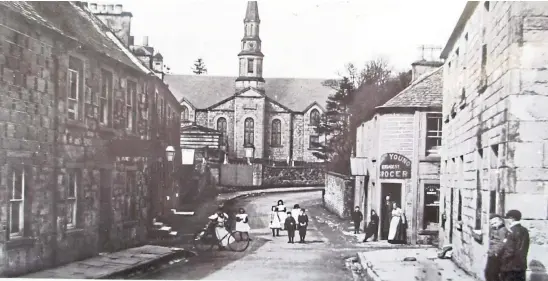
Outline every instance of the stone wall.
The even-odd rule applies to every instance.
[[[353,209],[354,189],[352,181],[350,177],[332,172],[328,172],[325,177],[325,185],[324,206],[326,209],[342,218],[346,218],[350,217]]]
[[[275,187],[280,186],[319,186],[325,184],[325,173],[323,168],[319,167],[281,167],[263,166],[262,175],[262,185]]]
[[[447,201],[443,209],[447,215],[446,229],[440,236],[444,244],[454,244],[453,257],[460,266],[478,276],[482,276],[488,245],[488,213],[495,212],[502,214],[510,209],[518,209],[523,213],[524,223],[531,231],[530,261],[535,260],[547,265],[545,243],[547,209],[538,206],[546,206],[545,187],[547,171],[545,148],[548,144],[546,98],[544,93],[546,70],[545,63],[547,55],[544,51],[548,45],[548,25],[546,21],[548,6],[547,2],[469,2],[468,20],[459,34],[455,43],[448,46],[444,74],[444,153],[442,159],[442,202]],[[453,221],[452,236],[450,226]]]

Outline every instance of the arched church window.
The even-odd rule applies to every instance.
[[[227,122],[225,118],[223,117],[222,117],[217,120],[217,130],[221,132],[221,140],[222,144],[226,144],[228,140],[227,131]]]
[[[187,106],[182,106],[181,117],[182,121],[188,121],[189,119],[189,111]]]
[[[250,118],[246,118],[244,122],[244,146],[252,146],[254,143],[254,121],[253,119],[249,117]]]
[[[271,136],[271,146],[275,147],[280,146],[281,146],[281,121],[277,119],[272,121]]]
[[[310,116],[310,125],[317,126],[320,124],[320,114],[318,110],[316,109],[315,109],[311,111]]]

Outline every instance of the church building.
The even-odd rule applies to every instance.
[[[246,158],[246,148],[253,147],[253,157],[278,161],[315,162],[319,161],[313,154],[312,142],[325,141],[314,131],[324,110],[328,96],[334,91],[330,88],[322,85],[323,79],[263,78],[263,63],[262,42],[259,35],[260,22],[257,1],[248,1],[244,22],[245,31],[241,44],[241,51],[238,55],[239,77],[230,77],[199,75],[166,75],[165,79],[174,95],[179,99],[182,106],[182,126],[203,127],[221,132],[221,142],[226,148],[229,159]]]

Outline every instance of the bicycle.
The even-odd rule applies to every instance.
[[[198,251],[203,252],[211,250],[216,244],[219,247],[223,247],[221,241],[228,238],[228,248],[235,252],[242,252],[246,250],[249,246],[250,241],[248,233],[244,232],[236,231],[230,231],[220,239],[217,238],[214,228],[211,224],[207,224],[205,228],[200,230],[194,234],[193,239],[194,246]]]

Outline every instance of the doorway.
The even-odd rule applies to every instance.
[[[381,200],[380,204],[381,208],[380,237],[381,240],[387,240],[389,231],[391,215],[392,211],[392,203],[395,202],[402,208],[402,183],[381,183]]]
[[[112,197],[110,175],[111,175],[110,170],[106,169],[100,169],[100,199],[99,222],[99,233],[98,242],[99,252],[104,252],[110,250],[110,237],[112,213],[112,201],[111,203]]]
[[[450,201],[449,220],[449,243],[452,244],[453,240],[453,222],[454,198],[454,189],[452,188],[450,188],[451,192],[450,197]]]

